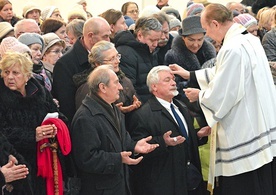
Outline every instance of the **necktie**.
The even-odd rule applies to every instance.
[[[173,114],[179,126],[181,134],[187,139],[188,139],[188,137],[186,129],[181,119],[175,110],[173,104],[170,105],[170,106]]]

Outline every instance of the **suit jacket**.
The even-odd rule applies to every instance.
[[[135,146],[136,142],[132,141],[128,133],[125,128],[123,115],[116,106],[114,110],[117,114],[117,121],[115,121],[108,111],[91,96],[87,95],[83,101],[81,106],[77,111],[72,122],[71,136],[72,140],[72,150],[73,158],[77,167],[78,176],[81,178],[81,189],[80,194],[83,195],[91,194],[95,195],[110,194],[117,194],[123,195],[130,194],[129,187],[129,178],[127,165],[123,164],[120,152],[125,151],[133,151]]]
[[[196,133],[193,128],[192,120],[185,106],[179,101],[175,99],[174,103],[179,109],[186,120],[188,126],[189,136],[188,141],[173,147],[169,145],[167,148],[162,135],[169,130],[173,131],[171,137],[174,137],[180,135],[179,127],[171,115],[158,101],[155,97],[151,97],[142,107],[133,113],[131,117],[129,130],[131,135],[134,140],[138,140],[144,137],[153,136],[152,140],[150,142],[159,144],[159,147],[152,152],[144,156],[142,162],[133,168],[133,192],[138,195],[149,194],[153,195],[157,194],[178,195],[188,194],[187,186],[186,167],[189,160],[195,165],[201,173],[201,169],[198,150],[198,143]]]

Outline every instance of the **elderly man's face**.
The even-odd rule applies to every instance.
[[[201,48],[204,41],[204,33],[197,33],[199,34],[194,34],[186,36],[183,36],[182,38],[185,43],[186,47],[193,53],[196,54],[200,48]]]
[[[162,32],[161,37],[158,43],[159,48],[160,47],[163,47],[167,45],[169,38],[169,26],[168,22],[164,22],[162,26]]]
[[[174,96],[178,95],[178,93],[175,80],[175,76],[169,71],[161,71],[158,73],[159,77],[159,82],[155,84],[152,85],[152,90],[154,95],[157,97],[167,101],[170,102]]]

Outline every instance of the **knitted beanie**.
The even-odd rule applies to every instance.
[[[201,13],[204,8],[204,5],[201,3],[194,3],[190,5],[187,7],[187,16],[193,16],[198,14]]]
[[[22,15],[25,19],[26,17],[26,16],[28,13],[29,12],[33,10],[38,10],[40,14],[41,12],[40,8],[38,8],[38,6],[32,3],[30,3],[26,4],[23,8],[23,14]]]
[[[43,37],[45,46],[43,50],[42,51],[42,57],[48,49],[54,45],[59,42],[62,43],[63,48],[65,48],[65,44],[64,40],[60,39],[57,34],[50,32],[52,33],[48,33],[41,36]]]
[[[50,18],[53,13],[55,9],[59,9],[55,6],[50,6],[46,7],[43,11],[42,9],[41,18],[43,21],[47,19],[48,18]]]
[[[163,7],[162,7],[161,11],[162,11],[169,15],[173,15],[177,18],[181,17],[180,16],[179,11],[170,6],[165,6]]]
[[[181,27],[181,24],[180,20],[176,19],[178,18],[172,17],[169,21],[169,25],[170,29],[171,29],[178,26]]]
[[[81,5],[77,5],[73,7],[68,13],[67,18],[69,22],[70,18],[74,16],[74,17],[78,17],[80,20],[81,18],[86,21],[87,19],[87,13],[86,13]]]
[[[7,34],[13,30],[14,30],[14,29],[10,23],[8,22],[0,22],[0,39],[1,39],[7,35]]]
[[[240,24],[246,28],[248,28],[253,25],[257,25],[257,20],[251,15],[247,13],[243,14],[240,14],[237,16],[233,18],[233,21]]]
[[[44,47],[44,41],[41,35],[40,35],[36,33],[25,33],[21,34],[18,38],[18,41],[28,46],[29,46],[36,43],[41,45],[42,47],[42,51]]]
[[[3,55],[7,52],[13,52],[13,51],[21,53],[31,52],[30,48],[27,46],[21,43],[14,37],[7,37],[3,39],[0,45],[0,54],[3,58]]]

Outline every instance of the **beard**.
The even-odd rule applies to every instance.
[[[174,97],[178,95],[179,93],[176,87],[172,92],[172,93],[174,96]]]

